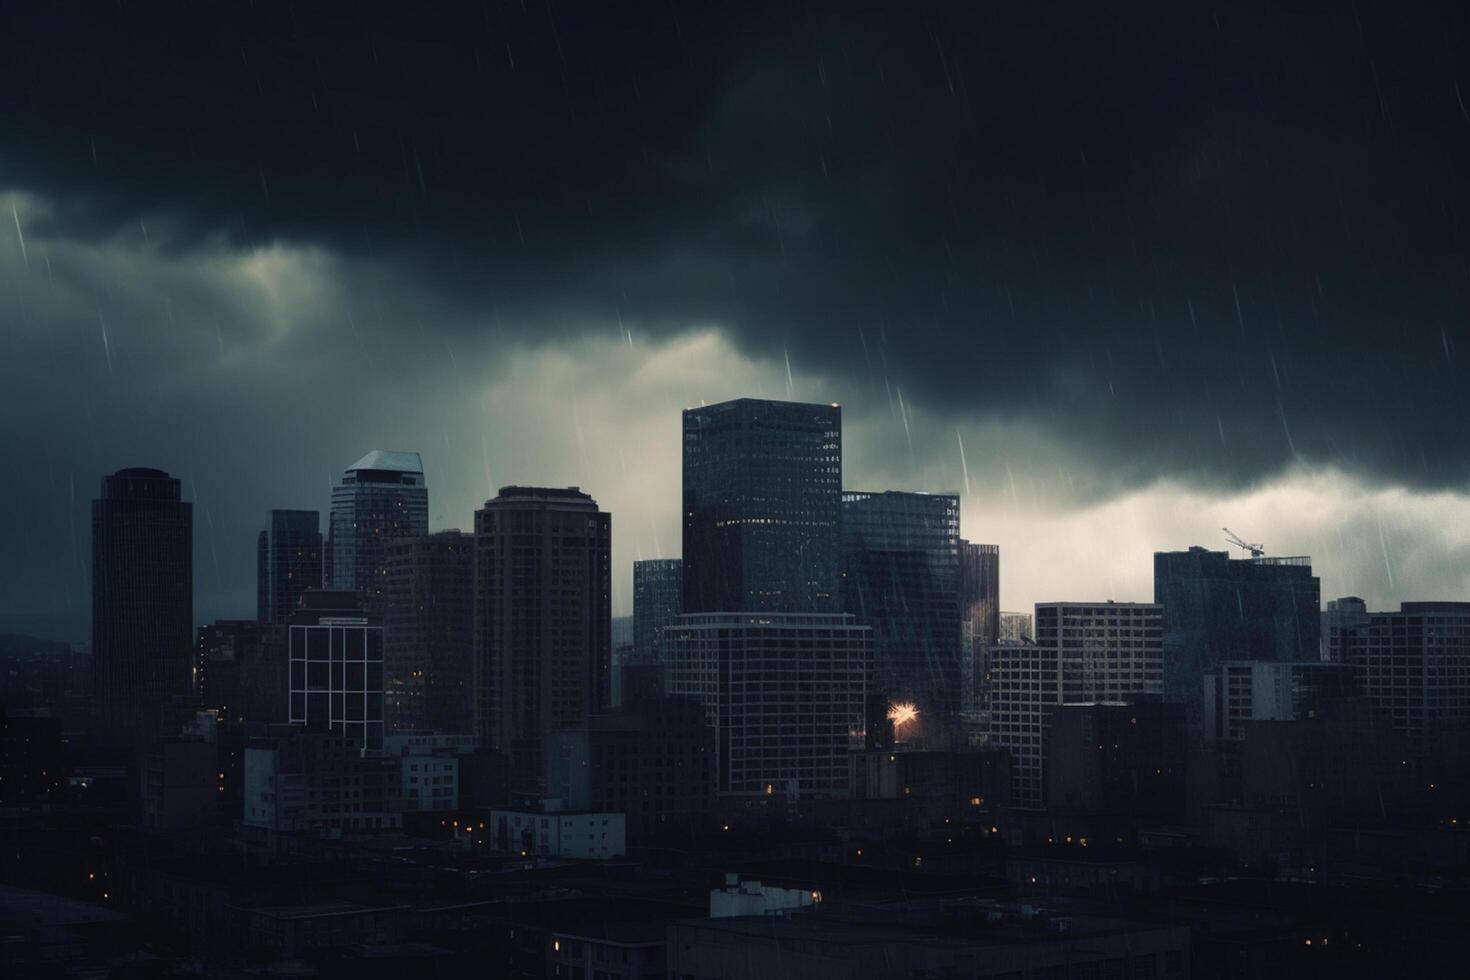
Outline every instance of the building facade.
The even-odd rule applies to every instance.
[[[683,572],[681,559],[654,559],[634,562],[633,625],[633,654],[641,659],[658,658],[658,632],[682,613]]]
[[[842,497],[842,610],[873,629],[873,656],[866,727],[873,745],[888,745],[895,741],[937,749],[949,746],[957,736],[962,697],[959,507],[958,495],[896,492],[870,493],[848,491]]]
[[[288,686],[287,627],[262,624],[255,620],[219,620],[199,627],[197,665],[199,698],[202,707],[218,711],[221,717],[237,721],[276,724],[288,721],[287,703],[282,697]]]
[[[545,783],[545,752],[553,731],[580,725],[611,702],[611,519],[590,496],[576,488],[505,487],[476,514],[475,532],[474,681],[477,731],[484,747],[509,755],[513,789],[541,796]]]
[[[182,500],[180,481],[157,469],[129,467],[104,478],[101,496],[92,503],[92,645],[95,697],[99,718],[109,736],[148,737],[158,733],[164,707],[174,701],[188,701],[195,686],[192,671],[194,630],[192,620],[192,504]]]
[[[425,535],[428,531],[428,491],[419,453],[373,450],[345,470],[341,483],[333,489],[331,511],[331,589],[356,592],[361,610],[376,615],[381,615],[387,576],[387,546],[392,539]]]
[[[384,731],[383,631],[379,620],[356,607],[354,593],[320,590],[302,594],[303,605],[289,620],[289,722],[302,725],[310,732],[335,734],[365,750],[374,751],[382,748]]]
[[[1368,613],[1366,622],[1347,629],[1342,646],[1344,663],[1352,669],[1356,683],[1382,718],[1386,718],[1395,733],[1420,742],[1441,738],[1464,739],[1470,732],[1470,602],[1402,602],[1398,612]]]
[[[1127,703],[1161,696],[1163,685],[1162,610],[1157,604],[1107,602],[1093,603],[1048,603],[1036,605],[1036,644],[997,644],[990,661],[991,689],[990,743],[1010,749],[1012,756],[1012,800],[1017,807],[1038,808],[1045,805],[1044,726],[1049,706],[1095,702]]]
[[[312,510],[278,510],[271,510],[270,525],[258,536],[257,587],[257,620],[263,624],[284,626],[292,613],[298,608],[301,594],[308,590],[321,589],[323,582],[323,540],[320,528],[320,513]]]
[[[1225,660],[1308,661],[1320,657],[1320,580],[1313,575],[1309,557],[1231,559],[1228,553],[1193,547],[1183,552],[1157,552],[1154,556],[1154,601],[1164,608],[1165,689],[1168,699],[1195,706],[1204,674]]]
[[[1356,690],[1351,669],[1341,665],[1321,662],[1225,661],[1205,675],[1203,693],[1204,737],[1211,741],[1238,741],[1244,737],[1244,724],[1251,721],[1292,721],[1311,718],[1324,699],[1351,696]]]
[[[683,412],[683,610],[689,613],[744,612],[836,612],[838,608],[839,532],[842,481],[841,414],[839,406],[741,399]]]
[[[474,537],[456,529],[427,535],[395,539],[387,545],[387,572],[383,618],[384,633],[385,721],[390,729],[402,731],[428,729],[467,734],[473,732],[474,598]]]
[[[698,699],[713,730],[717,793],[730,796],[846,797],[849,791],[848,753],[865,743],[866,685],[872,651],[872,631],[847,614],[686,614],[665,631],[663,653],[667,692]]]

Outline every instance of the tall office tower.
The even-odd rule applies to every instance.
[[[192,504],[182,501],[180,481],[157,469],[127,468],[103,478],[101,497],[92,503],[92,647],[96,704],[107,734],[134,739],[157,735],[163,706],[176,699],[185,699],[192,693]]]
[[[1197,707],[1204,674],[1226,660],[1304,661],[1320,658],[1320,580],[1313,576],[1309,557],[1231,559],[1228,554],[1196,546],[1182,552],[1156,552],[1154,556],[1154,601],[1164,606],[1165,696]]]
[[[1012,642],[1023,642],[1033,640],[1035,631],[1033,614],[1021,612],[1007,612],[1003,611],[1000,615],[1000,639]]]
[[[1402,602],[1398,612],[1370,612],[1365,623],[1346,629],[1342,659],[1353,669],[1359,686],[1382,718],[1386,716],[1395,733],[1424,744],[1438,739],[1470,736],[1470,602]]]
[[[1344,597],[1328,601],[1321,615],[1321,660],[1333,662],[1343,662],[1343,646],[1350,629],[1366,623],[1369,617],[1365,601],[1358,597]]]
[[[682,561],[678,559],[635,560],[634,573],[633,653],[640,658],[656,658],[658,654],[658,631],[672,622],[682,611]]]
[[[959,580],[959,500],[957,495],[897,492],[869,493],[848,491],[842,496],[842,609],[873,629],[873,657],[866,728],[872,745],[883,746],[897,742],[937,749],[949,748],[957,736],[962,697],[962,664]]]
[[[315,732],[332,733],[346,738],[364,750],[380,750],[383,743],[383,629],[377,617],[361,611],[352,592],[317,590],[303,593],[301,607],[289,618],[289,721]]]
[[[396,539],[388,544],[384,620],[385,722],[391,730],[434,730],[467,735],[473,732],[473,677],[474,537],[454,529],[428,535]]]
[[[841,452],[841,414],[839,406],[741,399],[683,412],[683,608],[686,613],[736,612],[835,612],[838,608],[839,523],[842,475]]]
[[[600,511],[595,500],[575,487],[565,489],[507,486],[475,514],[475,717],[482,746],[509,755],[512,791],[541,794],[545,785],[545,754],[551,732],[581,724],[610,703],[611,663],[611,514]]]
[[[1049,603],[1036,605],[1036,645],[999,644],[993,649],[991,663],[991,743],[1012,750],[1012,800],[1017,807],[1039,808],[1044,804],[1043,727],[1047,706],[1095,702],[1126,703],[1141,699],[1157,699],[1163,690],[1162,609],[1158,604],[1108,603]]]
[[[990,544],[979,544],[959,539],[961,621],[966,641],[989,646],[1001,637],[1001,613],[999,599],[999,546]]]
[[[387,573],[387,545],[392,539],[426,534],[428,530],[428,494],[419,453],[373,450],[346,470],[340,484],[333,489],[330,532],[332,548],[332,590],[356,592],[362,611],[380,616]]]
[[[712,613],[683,615],[663,633],[662,650],[668,694],[696,698],[704,708],[706,723],[714,729],[716,789],[725,796],[845,797],[849,791],[849,752],[863,747],[866,679],[871,656],[872,630],[846,614]]]
[[[260,533],[258,540],[258,621],[263,624],[284,625],[298,606],[301,593],[310,589],[320,589],[323,578],[322,550],[323,543],[319,525],[320,516],[318,511],[284,510],[271,510],[270,527]]]

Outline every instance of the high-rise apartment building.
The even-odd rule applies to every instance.
[[[949,747],[957,733],[962,694],[959,540],[959,500],[957,495],[897,492],[868,493],[848,491],[842,497],[842,609],[873,629],[873,656],[870,680],[867,731],[875,746],[895,740],[936,749]]]
[[[101,496],[92,503],[92,646],[96,707],[109,736],[136,738],[157,735],[162,708],[173,700],[189,698],[193,690],[192,555],[192,504],[182,500],[180,481],[155,468],[127,468],[103,478]]]
[[[321,589],[323,580],[323,545],[319,512],[308,510],[278,510],[271,510],[270,525],[258,536],[257,599],[257,619],[262,624],[283,626],[298,607],[301,594],[309,589]]]
[[[668,694],[696,698],[704,708],[706,723],[713,728],[717,792],[730,796],[845,797],[849,791],[849,753],[864,746],[866,684],[872,645],[871,629],[845,614],[722,613],[684,615],[664,632],[662,652]]]
[[[1402,602],[1399,611],[1368,613],[1366,622],[1346,629],[1342,644],[1343,660],[1353,671],[1357,684],[1381,717],[1388,720],[1396,734],[1420,741],[1446,736],[1463,736],[1470,728],[1470,602]]]
[[[654,559],[634,562],[633,627],[633,654],[642,660],[658,657],[658,632],[683,612],[682,560],[678,559]]]
[[[1048,603],[1036,605],[1036,645],[997,644],[990,663],[991,705],[990,742],[1012,750],[1012,798],[1015,806],[1037,808],[1045,804],[1043,730],[1048,706],[1094,702],[1127,703],[1140,699],[1157,699],[1163,690],[1162,609],[1156,604],[1106,602],[1096,603]]]
[[[1357,692],[1350,667],[1313,660],[1304,662],[1251,661],[1225,661],[1205,675],[1203,693],[1203,735],[1209,741],[1240,741],[1244,736],[1244,724],[1251,721],[1294,721],[1312,718],[1324,700],[1348,697]]]
[[[835,612],[838,607],[839,523],[842,482],[841,413],[839,406],[741,399],[683,412],[683,610],[689,613],[734,612]]]
[[[382,749],[384,726],[383,630],[377,617],[358,609],[354,593],[320,590],[303,593],[301,606],[288,622],[289,676],[289,722],[305,726],[308,731],[339,735],[365,751]]]
[[[545,756],[550,735],[558,729],[580,725],[610,703],[611,665],[611,515],[600,511],[595,500],[577,488],[545,488],[509,486],[475,514],[475,704],[477,728],[483,746],[509,755],[512,788],[523,793],[541,793],[545,784]]]
[[[387,572],[383,618],[384,633],[385,721],[390,730],[436,730],[467,735],[473,731],[474,597],[474,537],[456,530],[448,530],[428,535],[395,539],[387,546]]]
[[[345,470],[341,483],[333,489],[330,532],[332,552],[332,590],[355,592],[363,612],[381,615],[387,575],[387,545],[395,538],[423,535],[428,532],[428,496],[421,458],[418,453],[374,450]]]
[[[1320,657],[1320,580],[1313,575],[1309,557],[1231,559],[1228,553],[1211,551],[1197,546],[1181,552],[1157,552],[1154,556],[1154,601],[1164,608],[1165,692],[1169,699],[1197,706],[1204,674],[1226,660],[1307,661]]]

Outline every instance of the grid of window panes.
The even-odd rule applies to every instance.
[[[383,632],[380,626],[335,623],[290,626],[290,721],[316,731],[328,731],[350,739],[366,749],[381,749],[383,734]]]

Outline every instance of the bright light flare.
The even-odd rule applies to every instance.
[[[901,703],[891,704],[887,713],[887,718],[894,723],[895,729],[917,719],[919,712],[914,703]]]

